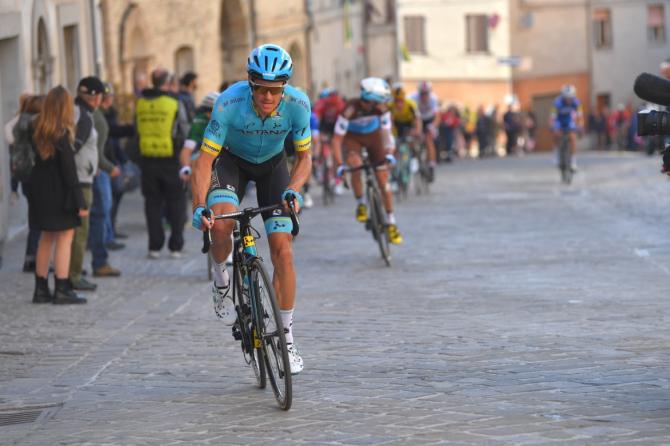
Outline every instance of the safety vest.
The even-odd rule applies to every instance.
[[[138,100],[136,110],[137,129],[140,140],[140,154],[145,157],[164,158],[173,157],[174,151],[172,135],[174,123],[178,109],[178,101],[167,95],[162,95],[155,98],[150,98],[142,97]]]

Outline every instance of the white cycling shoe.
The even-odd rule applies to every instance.
[[[291,374],[294,375],[298,374],[303,371],[304,367],[303,359],[300,355],[298,350],[295,344],[288,344],[287,347],[289,361],[290,369]]]
[[[218,318],[222,320],[225,325],[232,326],[237,319],[237,315],[233,301],[229,294],[230,287],[220,288],[215,285],[212,286],[213,298],[213,302],[214,310]]]

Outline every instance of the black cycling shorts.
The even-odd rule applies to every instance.
[[[258,206],[262,207],[281,203],[283,193],[289,184],[289,174],[285,154],[282,152],[270,159],[260,164],[254,164],[232,154],[224,149],[216,159],[213,168],[207,200],[207,208],[219,203],[229,203],[238,207],[243,200],[248,182],[253,180],[256,184]],[[274,211],[262,213],[267,233],[280,232],[290,233],[292,229],[292,224],[288,214],[281,208]]]

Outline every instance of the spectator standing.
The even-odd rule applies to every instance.
[[[524,126],[526,133],[525,151],[530,152],[534,151],[536,146],[537,128],[537,122],[535,114],[532,110],[528,110],[524,117]]]
[[[35,120],[42,109],[44,100],[44,96],[40,95],[23,95],[20,99],[20,107],[18,115],[8,123],[5,128],[5,136],[11,150],[15,145],[24,145],[23,150],[32,151],[32,138]],[[24,256],[23,269],[24,272],[35,272],[35,261],[40,234],[39,230],[33,229],[29,229]],[[20,178],[12,171],[11,183],[12,193],[12,202],[16,202],[18,198],[18,185],[20,184],[23,195],[29,200],[30,190],[29,177]],[[18,146],[16,150],[20,150]]]
[[[101,109],[109,127],[109,134],[104,152],[106,157],[123,171],[126,163],[130,162],[129,158],[123,149],[121,143],[121,138],[127,138],[135,136],[135,130],[133,125],[123,125],[118,122],[118,112],[114,105],[114,93],[111,85],[105,83],[105,91],[101,105]],[[118,232],[116,222],[118,210],[122,197],[125,192],[124,183],[124,175],[115,178],[112,182],[112,207],[110,219],[111,233],[108,237],[111,241],[127,238],[127,235]]]
[[[65,88],[59,86],[52,89],[47,95],[43,110],[37,119],[34,135],[35,150],[37,155],[30,179],[30,227],[41,232],[37,255],[33,303],[76,304],[86,303],[86,299],[79,297],[72,289],[72,285],[68,279],[68,274],[74,229],[79,223],[79,219],[87,215],[87,208],[79,181],[73,148],[74,136],[74,113],[72,99]],[[49,263],[52,257],[52,251],[55,273],[55,294],[51,295],[48,284]]]
[[[163,69],[155,69],[151,76],[154,89],[144,90],[136,105],[136,127],[139,140],[140,162],[142,173],[142,191],[145,202],[145,215],[149,235],[148,258],[157,259],[165,242],[165,234],[162,222],[162,211],[164,207],[171,230],[168,246],[172,258],[180,257],[184,242],[183,238],[185,198],[182,181],[179,176],[180,165],[178,157],[181,146],[177,141],[184,141],[190,125],[182,119],[184,115],[181,103],[169,94],[169,83],[170,73]]]
[[[102,81],[96,77],[86,77],[80,80],[77,89],[77,97],[75,101],[75,110],[76,128],[74,144],[77,172],[87,209],[91,208],[93,197],[92,187],[94,178],[98,169],[98,149],[97,145],[98,135],[94,125],[93,113],[100,105],[104,88]],[[85,250],[89,231],[89,218],[87,214],[82,218],[81,225],[76,228],[72,245],[72,256],[70,264],[70,280],[74,289],[78,290],[91,291],[96,289],[97,285],[86,280],[82,275]]]
[[[104,151],[109,133],[109,126],[99,106],[93,113],[94,127],[98,134],[97,144],[98,152],[98,173],[94,178],[92,187],[93,197],[90,213],[90,228],[88,240],[88,245],[91,249],[93,277],[116,277],[121,275],[120,271],[109,264],[109,258],[107,246],[110,243],[122,249],[122,244],[117,244],[113,239],[109,239],[109,232],[111,232],[111,218],[112,202],[111,179],[120,175],[120,168],[116,166],[105,156]],[[103,84],[103,93],[105,88]]]
[[[489,155],[490,139],[492,133],[490,119],[484,111],[484,107],[480,105],[477,110],[477,119],[475,128],[475,132],[478,143],[478,153],[479,159]]]
[[[464,140],[465,152],[466,156],[469,156],[472,142],[475,132],[477,119],[477,115],[476,111],[471,109],[470,107],[466,106],[463,112],[462,127],[461,125]]]
[[[179,80],[179,87],[178,98],[185,110],[189,124],[194,121],[197,111],[194,98],[194,94],[197,88],[197,74],[189,71],[182,76]]]
[[[440,148],[444,153],[444,155],[438,154],[437,159],[440,160],[444,158],[447,162],[453,161],[453,155],[454,147],[458,138],[458,130],[460,127],[460,116],[458,110],[454,105],[450,105],[446,110],[441,113],[440,120],[441,139]]]
[[[507,156],[512,155],[517,149],[517,144],[519,136],[521,132],[521,115],[516,111],[514,102],[508,106],[507,110],[503,116],[503,126],[506,137],[506,145],[505,147]]]

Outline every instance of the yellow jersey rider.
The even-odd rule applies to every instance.
[[[400,82],[393,85],[392,93],[393,95],[393,100],[389,105],[390,110],[394,126],[395,133],[398,138],[402,139],[409,135],[419,136],[421,133],[422,122],[415,102],[407,97],[403,86]]]

